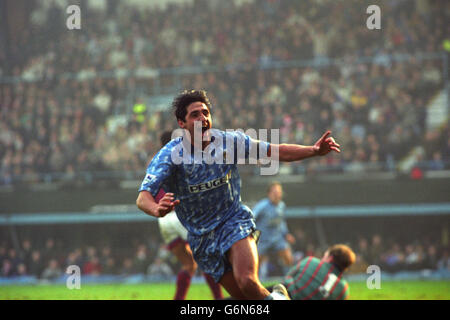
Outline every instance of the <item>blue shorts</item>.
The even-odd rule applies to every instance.
[[[275,252],[286,249],[290,247],[288,242],[286,241],[285,237],[279,234],[275,234],[266,233],[262,230],[260,240],[258,244],[258,253],[261,255],[267,254],[270,251],[275,251]]]
[[[259,231],[257,229],[251,211],[241,207],[238,212],[232,216],[232,218],[220,225],[212,231],[201,236],[188,235],[188,241],[193,253],[194,258],[201,270],[213,277],[216,282],[219,282],[222,276],[227,272],[232,270],[231,265],[227,258],[226,254],[233,244],[238,241],[252,235],[258,240]]]

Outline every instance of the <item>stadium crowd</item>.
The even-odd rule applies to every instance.
[[[27,182],[45,181],[45,173],[58,173],[60,179],[70,182],[81,173],[96,171],[140,172],[159,147],[158,136],[163,130],[176,128],[171,112],[152,109],[148,97],[159,93],[155,88],[174,93],[182,88],[206,88],[212,101],[214,124],[220,128],[280,128],[281,141],[311,144],[327,129],[331,129],[344,150],[343,155],[290,166],[293,173],[311,173],[323,166],[337,171],[392,170],[417,145],[423,146],[425,153],[421,159],[428,161],[424,169],[449,169],[450,135],[448,122],[436,130],[426,130],[427,104],[444,86],[443,62],[441,58],[424,58],[390,59],[391,54],[433,54],[442,51],[449,3],[441,0],[429,1],[427,6],[406,1],[387,1],[383,3],[383,32],[371,31],[360,20],[367,10],[361,1],[321,1],[311,2],[272,0],[262,2],[203,1],[186,4],[173,4],[163,9],[135,9],[117,1],[105,11],[83,8],[90,13],[83,16],[83,29],[71,32],[58,26],[66,16],[62,8],[52,7],[46,11],[37,7],[32,15],[33,28],[24,28],[0,58],[8,62],[0,72],[4,76],[16,77],[14,82],[2,82],[0,89],[0,184],[13,184],[25,175]],[[194,67],[196,71],[162,75],[156,84],[155,69]],[[309,63],[280,65],[274,63],[294,61]],[[333,58],[343,58],[339,64],[333,63]]]
[[[37,279],[52,280],[61,277],[69,265],[79,265],[82,275],[112,275],[129,276],[139,274],[159,279],[168,279],[176,274],[177,266],[177,261],[158,238],[152,238],[147,241],[136,242],[132,249],[121,249],[106,243],[92,243],[81,246],[70,246],[61,239],[48,237],[44,243],[36,243],[27,238],[22,241],[19,248],[12,246],[10,242],[5,240],[0,243],[0,277],[7,278],[22,276],[32,276]],[[385,242],[378,233],[368,237],[363,237],[351,245],[357,255],[356,263],[350,268],[349,273],[365,273],[368,265],[378,265],[383,272],[393,273],[403,271],[414,271],[425,270],[450,272],[450,259],[448,246],[441,245],[421,239],[405,243],[398,241]],[[322,257],[324,249],[315,242],[302,237],[302,230],[296,230],[297,241],[293,248],[295,260],[298,261],[306,256]],[[272,260],[270,275],[278,277],[276,260]]]

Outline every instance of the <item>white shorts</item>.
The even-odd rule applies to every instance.
[[[158,218],[159,227],[160,229],[161,235],[165,244],[169,246],[169,248],[177,242],[181,240],[186,241],[188,233],[186,229],[181,223],[176,214],[174,210],[162,218]]]

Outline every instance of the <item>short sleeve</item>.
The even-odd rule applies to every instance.
[[[253,214],[255,218],[256,219],[260,218],[262,213],[263,213],[265,207],[264,202],[265,201],[260,201],[260,202],[256,204],[252,210]]]
[[[139,189],[139,192],[143,191],[147,191],[151,193],[155,198],[159,191],[171,175],[173,170],[173,164],[171,159],[171,155],[168,148],[163,148],[158,152],[152,160],[147,168],[145,177],[144,178]]]
[[[246,160],[250,159],[254,160],[258,160],[262,158],[267,158],[270,146],[271,143],[260,140],[258,140],[240,131],[235,131],[234,134],[236,138],[235,143],[236,141],[235,148],[235,152],[237,152],[238,157],[242,156],[243,152]]]

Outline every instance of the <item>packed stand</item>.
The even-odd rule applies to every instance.
[[[1,272],[0,277],[9,278],[30,276],[43,281],[49,281],[61,279],[69,266],[79,266],[81,275],[89,276],[111,275],[125,277],[136,275],[147,275],[149,279],[159,280],[170,279],[174,274],[174,268],[176,268],[176,261],[162,243],[158,241],[147,244],[143,242],[137,243],[130,249],[113,248],[108,244],[93,244],[65,249],[62,239],[50,238],[38,246],[28,239],[22,241],[19,250],[8,243],[4,242],[0,245],[0,258]]]
[[[156,88],[168,89],[172,96],[181,88],[206,88],[213,103],[213,121],[218,128],[280,128],[281,142],[311,144],[327,129],[331,129],[344,150],[343,155],[289,166],[290,173],[313,173],[326,167],[339,172],[359,172],[369,170],[392,170],[417,145],[424,145],[427,169],[449,169],[450,137],[448,122],[436,132],[426,129],[427,104],[444,87],[443,60],[434,55],[442,50],[449,2],[432,0],[428,8],[402,1],[385,1],[382,6],[383,32],[370,30],[360,21],[367,7],[359,1],[324,1],[311,3],[295,1],[246,2],[239,6],[227,1],[194,1],[194,4],[173,4],[164,9],[137,9],[126,6],[124,1],[104,11],[91,10],[83,19],[83,29],[73,32],[55,26],[65,17],[62,9],[53,8],[46,14],[54,16],[39,27],[23,30],[18,41],[10,45],[7,68],[1,74],[25,79],[17,83],[2,83],[0,90],[0,158],[1,184],[42,181],[57,179],[71,184],[78,179],[89,182],[91,172],[129,172],[131,178],[140,177],[150,158],[159,148],[158,137],[163,130],[176,128],[176,123],[171,112],[153,109],[147,97],[161,93]],[[196,71],[162,75],[158,85],[153,77],[155,69],[186,67],[196,67]],[[391,60],[389,54],[429,54],[423,58]],[[310,61],[307,65],[274,65],[286,61]],[[343,58],[337,65],[332,58]],[[326,27],[333,20],[333,28]]]
[[[160,281],[169,280],[173,278],[179,265],[176,259],[158,239],[152,238],[148,241],[136,242],[132,248],[117,248],[105,243],[94,243],[70,248],[59,238],[47,238],[44,243],[37,244],[28,239],[22,241],[19,248],[13,247],[9,241],[3,241],[0,245],[0,278],[9,278],[30,276],[43,281],[51,281],[64,277],[67,267],[73,265],[80,267],[81,275],[94,277],[104,275],[120,276],[123,278],[135,275],[145,275],[147,279]],[[350,274],[365,273],[369,265],[378,265],[383,272],[392,273],[404,271],[420,271],[425,270],[450,273],[450,259],[448,246],[431,243],[424,239],[403,243],[391,239],[387,241],[378,234],[366,237],[362,237],[356,242],[350,244],[357,255],[356,261],[349,271]],[[296,241],[293,247],[294,259],[298,261],[306,256],[323,257],[323,248],[315,241],[308,238],[302,230],[295,230]],[[275,257],[272,261],[269,275],[274,276],[280,276]]]

